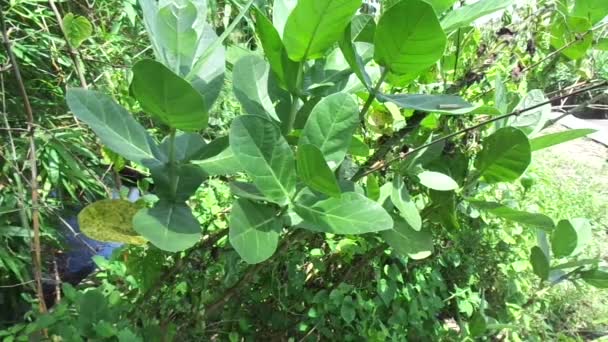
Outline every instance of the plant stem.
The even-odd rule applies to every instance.
[[[376,98],[377,93],[378,93],[380,88],[388,74],[389,71],[386,67],[382,72],[373,90],[369,95],[368,98],[365,103],[360,112],[359,116],[360,120],[364,121],[364,117],[367,113],[373,102]]]
[[[170,133],[169,142],[169,160],[168,162],[169,170],[170,192],[171,196],[175,197],[177,193],[178,180],[177,173],[177,164],[175,156],[176,152],[175,140],[176,138],[176,129],[172,128]]]
[[[42,270],[41,253],[38,191],[36,146],[34,137],[35,129],[34,118],[32,109],[21,74],[18,62],[12,50],[7,31],[2,7],[0,7],[0,26],[4,45],[11,64],[20,93],[23,100],[24,109],[26,116],[28,132],[27,135],[29,142],[29,152],[30,174],[31,202],[32,206],[31,211],[32,228],[34,233],[33,246],[32,245],[33,259],[34,277],[36,281],[36,290],[39,303],[39,311],[46,314],[47,308],[44,299],[42,284]]]
[[[360,178],[384,168],[393,163],[410,155],[418,152],[426,148],[436,144],[484,126],[493,122],[514,116],[517,116],[523,113],[543,106],[551,103],[554,101],[604,87],[608,86],[608,80],[595,85],[581,89],[565,95],[558,96],[538,104],[503,115],[495,117],[472,126],[447,135],[432,141],[431,142],[418,147],[408,152],[379,165],[372,167],[361,174]]]
[[[82,62],[73,46],[71,45],[67,36],[63,25],[63,21],[60,13],[57,8],[54,0],[48,0],[50,6],[55,15],[58,24],[67,46],[69,55],[73,62],[76,73],[79,78],[80,83],[82,88],[88,88],[88,86],[84,74],[83,70],[84,68]]]

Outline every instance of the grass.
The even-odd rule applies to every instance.
[[[608,148],[587,139],[580,139],[534,153],[533,164],[528,172],[536,177],[535,184],[526,197],[526,203],[530,206],[538,206],[539,211],[554,218],[567,218],[586,217],[592,221],[594,238],[589,250],[590,257],[600,255],[605,263],[608,259]],[[569,336],[578,335],[586,340],[608,335],[608,291],[596,289],[586,285],[578,289],[571,283],[566,282],[550,292],[546,298],[549,303],[545,315],[549,325],[553,327],[556,333],[562,333]]]

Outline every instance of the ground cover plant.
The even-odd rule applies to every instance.
[[[6,340],[49,339],[74,340],[341,340],[538,340],[600,336],[607,323],[593,323],[594,331],[560,330],[548,308],[569,303],[546,297],[576,285],[579,294],[608,287],[605,256],[593,238],[606,222],[592,211],[573,215],[551,208],[538,189],[556,185],[540,183],[529,166],[539,151],[594,133],[587,129],[546,132],[554,123],[554,107],[580,109],[602,96],[608,86],[597,61],[605,59],[607,6],[599,0],[537,1],[518,7],[512,1],[484,0],[468,4],[454,1],[408,0],[383,2],[381,7],[355,0],[304,0],[246,1],[143,0],[121,2],[126,33],[150,43],[126,58],[124,68],[110,72],[83,57],[82,47],[95,38],[94,6],[60,15],[59,32],[65,48],[64,64],[73,67],[72,79],[56,90],[62,103],[34,103],[34,108],[61,107],[73,115],[63,119],[36,117],[28,98],[39,99],[23,78],[33,64],[9,33],[7,15],[22,16],[32,9],[18,1],[1,8],[6,71],[15,75],[2,103],[19,113],[16,100],[7,101],[7,93],[25,102],[26,120],[10,121],[3,108],[7,148],[3,147],[2,230],[1,268],[7,271],[7,288],[19,290],[23,300],[37,306],[0,333]],[[52,227],[53,207],[69,200],[78,203],[78,227],[88,239],[121,245],[110,258],[92,257],[99,271],[91,277],[92,285],[62,283],[56,260],[45,254],[47,244],[61,250],[62,241]],[[65,128],[65,119],[87,135],[50,136],[42,121]],[[91,67],[101,70],[108,84],[90,85],[86,78]],[[484,27],[472,25],[476,20],[505,9],[504,15]],[[138,201],[128,201],[128,186],[143,193]],[[16,311],[19,293],[6,291]],[[44,284],[53,286],[53,301],[45,297]],[[125,172],[137,173],[137,179],[126,185]],[[577,74],[551,80],[562,69]],[[110,6],[96,13],[115,13]],[[105,46],[83,48],[104,52]],[[27,244],[34,246],[30,263]],[[34,276],[25,274],[31,262]],[[112,62],[124,54],[119,48]]]

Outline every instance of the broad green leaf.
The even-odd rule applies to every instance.
[[[95,240],[107,242],[116,242],[139,245],[146,243],[146,240],[139,235],[133,228],[132,220],[134,216],[141,208],[137,204],[124,200],[101,200],[86,206],[78,215],[78,223],[81,230],[87,237]]]
[[[163,250],[171,252],[177,252],[185,250],[193,246],[199,241],[201,234],[201,228],[199,223],[193,215],[191,209],[184,203],[171,203],[167,201],[161,200],[152,207],[140,210],[133,218],[133,225],[135,230],[157,247]]]
[[[271,69],[283,85],[287,85],[287,79],[285,73],[290,70],[295,70],[294,61],[289,60],[279,33],[270,21],[261,11],[254,7],[254,12],[256,20],[256,33],[260,39],[264,54],[268,60]],[[275,7],[277,7],[277,1],[275,1]]]
[[[476,111],[481,108],[478,106],[474,106],[460,98],[462,97],[451,95],[435,95],[413,94],[396,94],[388,95],[379,93],[378,98],[384,101],[389,101],[404,109],[411,109],[426,112],[430,112],[453,115],[468,114]],[[486,114],[495,114],[493,113],[483,113]],[[492,111],[491,108],[486,111]],[[492,107],[484,107],[488,108]]]
[[[237,173],[243,171],[243,169],[229,146],[229,141],[228,137],[224,137],[220,138],[217,138],[207,145],[202,154],[197,157],[201,160],[192,161],[193,164],[201,168],[207,176],[224,175],[228,175]]]
[[[166,162],[166,157],[159,150],[152,138],[147,132],[127,111],[108,96],[100,92],[89,90],[72,88],[67,91],[66,99],[69,107],[76,117],[89,125],[104,145],[129,160],[148,167],[157,167]]]
[[[506,181],[512,181],[518,178],[525,172],[531,161],[531,150],[529,141],[525,134],[519,129],[511,127],[505,127],[497,131],[483,140],[482,143],[483,148],[476,158],[475,165],[481,175],[487,183],[491,184]]]
[[[423,171],[416,176],[419,178],[421,184],[430,189],[441,191],[450,191],[458,189],[459,185],[449,176],[442,173],[431,171]]]
[[[576,231],[577,235],[577,245],[575,249],[572,254],[575,255],[581,253],[588,244],[592,241],[593,237],[592,231],[591,224],[589,220],[585,218],[575,218],[569,220],[570,224],[573,226]]]
[[[341,40],[339,42],[339,46],[344,57],[353,73],[358,77],[362,84],[364,84],[366,88],[371,89],[371,80],[369,76],[365,70],[365,64],[362,59],[358,54],[355,48],[355,46],[352,40],[352,26],[348,25]]]
[[[371,174],[366,176],[366,193],[367,197],[377,202],[380,198],[381,192],[378,180],[373,174]]]
[[[549,261],[546,256],[543,252],[537,245],[531,248],[530,260],[534,273],[542,280],[548,280],[550,268]]]
[[[233,71],[233,86],[234,94],[241,104],[245,113],[250,114],[268,117],[279,122],[281,121],[275,110],[273,102],[269,94],[268,87],[270,67],[268,63],[261,57],[256,55],[247,55],[239,60],[234,66]]]
[[[387,9],[380,19],[376,29],[374,42],[375,46],[374,59],[381,65],[387,68],[393,73],[398,75],[409,74],[418,74],[436,63],[443,55],[447,40],[431,5],[421,0],[409,0],[400,2]]]
[[[587,283],[597,288],[604,289],[608,288],[608,269],[604,268],[605,269],[597,269],[581,272],[581,278]]]
[[[599,263],[600,259],[596,258],[591,258],[593,259],[584,259],[567,262],[551,267],[552,270],[556,270],[574,268],[582,266],[592,265],[596,265]]]
[[[356,307],[350,295],[346,295],[343,300],[342,303],[340,311],[341,316],[344,321],[348,324],[355,320],[356,316]]]
[[[256,188],[254,184],[242,182],[234,181],[229,183],[230,188],[233,194],[239,197],[250,199],[256,201],[266,201],[265,196]]]
[[[457,0],[424,0],[427,2],[432,6],[438,16],[449,9],[455,4]]]
[[[161,1],[160,7],[157,13],[157,22],[156,20],[158,38],[166,48],[176,56],[190,56],[194,54],[196,47],[197,38],[197,33],[193,27],[198,15],[196,6],[190,1],[181,1],[181,3],[168,3],[165,7]]]
[[[77,48],[87,39],[92,35],[93,29],[91,24],[88,19],[82,16],[76,16],[72,13],[67,13],[64,17],[62,21],[64,33],[67,38],[68,42],[72,47]]]
[[[548,134],[534,138],[530,140],[531,148],[532,151],[536,151],[576,139],[584,137],[597,131],[593,129],[573,129],[570,130]]]
[[[393,229],[386,230],[381,232],[382,238],[396,251],[401,254],[416,260],[426,258],[433,253],[433,243],[432,234],[426,229],[415,231],[406,221],[401,218],[394,218],[394,225]]]
[[[281,221],[277,216],[278,213],[276,209],[244,199],[239,199],[234,202],[230,216],[229,231],[229,237],[230,243],[244,261],[250,264],[256,264],[265,261],[273,255],[277,247],[279,235],[281,228]]]
[[[408,224],[412,228],[418,232],[422,227],[422,219],[414,201],[411,197],[404,182],[402,177],[396,177],[392,183],[392,187],[391,200],[395,207],[398,209],[401,216]]]
[[[322,57],[329,48],[339,40],[345,28],[361,4],[361,0],[327,0],[323,1],[313,0],[299,0],[296,6],[290,14],[285,25],[283,40],[289,58],[295,61],[300,61],[310,59],[316,59]]]
[[[253,181],[256,186],[268,199],[281,205],[287,204],[295,191],[296,176],[295,169],[295,160],[292,150],[282,135],[278,126],[267,119],[253,115],[247,115],[234,118],[230,132],[230,146],[236,158]]]
[[[131,90],[145,111],[170,126],[185,131],[196,131],[204,129],[207,125],[208,119],[208,114],[205,110],[205,104],[202,96],[187,82],[160,63],[152,60],[140,60],[133,68],[134,75],[131,85]]]
[[[486,319],[484,316],[482,311],[476,311],[472,316],[468,324],[470,333],[472,337],[481,337],[486,333],[488,326]]]
[[[359,122],[359,110],[358,105],[353,97],[345,93],[336,93],[321,100],[313,109],[301,133],[299,141],[299,146],[307,144],[311,144],[320,149],[331,169],[337,168],[345,157],[352,138]]]
[[[380,204],[371,200],[360,194],[352,192],[346,192],[339,198],[320,199],[308,194],[302,195],[295,204],[295,211],[304,221],[304,227],[311,230],[316,231],[338,234],[360,234],[385,230],[393,228],[393,220]]]
[[[591,31],[592,26],[588,19],[583,17],[569,16],[565,18],[557,13],[552,20],[551,29],[551,46],[560,51],[565,56],[573,60],[577,60],[585,57],[588,50],[592,45],[593,41],[593,35]]]
[[[538,108],[521,112],[520,114],[508,120],[509,125],[518,128],[528,135],[532,137],[538,134],[544,128],[546,124],[551,118],[551,105],[544,93],[541,90],[536,89],[529,91],[526,95],[518,104],[515,108],[517,110],[524,110],[527,108],[545,103],[547,103]]]
[[[375,17],[372,15],[365,14],[355,15],[350,24],[351,28],[344,31],[351,34],[351,41],[358,42],[363,42],[373,44],[374,40],[375,33],[376,27]]]
[[[286,23],[290,15],[296,6],[299,0],[275,0],[273,3],[273,9],[272,13],[273,17],[273,24],[280,37],[283,37],[283,31],[284,33]]]
[[[202,136],[196,133],[190,133],[180,132],[176,134],[174,143],[175,153],[175,160],[179,162],[187,162],[194,159],[198,159],[204,152],[207,148],[207,145]],[[170,136],[166,136],[160,144],[160,150],[167,156],[170,154],[171,146]]]
[[[576,222],[581,232],[581,238],[588,240],[584,242],[578,240],[579,235],[577,230],[570,220],[561,220],[551,235],[551,249],[554,255],[559,258],[566,257],[570,255],[573,255],[575,250],[581,250],[591,237],[591,231],[588,225],[583,218],[583,221]]]
[[[319,149],[313,145],[307,144],[298,146],[297,155],[297,172],[299,177],[306,185],[315,190],[330,196],[339,197],[341,193],[340,188],[334,175],[330,168],[328,167],[323,155]]]
[[[481,0],[475,3],[461,7],[448,13],[441,21],[441,25],[446,32],[450,33],[460,27],[468,26],[476,20],[484,16],[505,8],[509,6],[513,3],[513,0]]]
[[[219,95],[223,85],[225,68],[225,49],[223,45],[215,43],[218,38],[213,27],[203,20],[207,16],[205,2],[189,0],[171,1],[139,0],[144,16],[144,23],[148,32],[155,53],[156,59],[180,76],[188,80],[204,99],[204,109],[207,113]]]
[[[170,165],[166,165],[160,168],[154,168],[150,169],[155,183],[155,193],[161,198],[173,202],[185,202],[193,195],[205,179],[205,175],[202,169],[194,165],[186,164],[179,165],[176,165],[175,178],[173,181],[171,177]]]
[[[487,212],[493,215],[503,219],[548,230],[555,228],[555,224],[552,219],[542,214],[525,212],[513,209],[495,202],[489,202],[473,200],[469,200],[469,203],[473,206],[479,209]]]
[[[574,16],[586,18],[590,21],[591,25],[594,25],[599,22],[607,16],[608,16],[608,1],[602,0],[576,0],[572,15]]]

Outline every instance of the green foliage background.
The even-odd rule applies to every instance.
[[[260,25],[274,14],[271,4],[258,0],[256,10],[246,11],[243,20],[235,20],[247,1],[208,1],[207,23],[218,36],[227,31],[225,82],[214,105],[214,95],[199,97],[179,70],[168,70],[167,60],[136,65],[141,59],[155,59],[138,4],[132,0],[58,2],[69,44],[46,2],[15,1],[1,4],[38,122],[35,137],[40,171],[42,227],[47,274],[53,274],[52,255],[63,247],[56,230],[58,215],[74,205],[93,203],[122,185],[117,172],[131,167],[149,175],[137,185],[145,192],[152,183],[163,207],[185,213],[168,219],[183,235],[153,235],[172,224],[156,227],[146,218],[134,218],[133,229],[153,244],[121,247],[110,260],[94,259],[100,270],[76,288],[64,283],[61,301],[47,314],[36,313],[30,272],[29,235],[16,213],[21,194],[15,178],[27,178],[27,144],[21,99],[4,53],[0,57],[4,126],[14,134],[1,136],[0,215],[0,300],[3,307],[0,336],[7,341],[59,336],[64,340],[154,341],[159,340],[474,340],[479,339],[530,340],[581,340],[608,335],[608,296],[579,279],[606,260],[606,169],[557,157],[546,150],[529,165],[530,137],[545,127],[541,120],[532,125],[518,118],[498,121],[481,132],[472,131],[413,158],[400,159],[401,149],[391,147],[377,160],[372,159],[388,139],[394,146],[415,148],[444,135],[480,122],[478,114],[499,115],[534,104],[548,93],[579,83],[594,84],[607,77],[606,28],[594,17],[593,36],[571,36],[570,32],[555,34],[555,23],[570,10],[573,17],[585,12],[580,3],[602,10],[602,1],[539,1],[507,11],[492,23],[475,28],[459,18],[467,8],[449,11],[423,34],[432,35],[435,54],[447,43],[445,53],[424,61],[411,57],[424,52],[425,43],[395,40],[389,24],[400,25],[400,16],[374,28],[384,45],[373,54],[355,48],[344,73],[332,69],[336,53],[345,54],[353,40],[369,41],[364,32],[337,47],[350,14],[322,24],[326,31],[315,33],[309,13],[320,10],[311,5],[285,24],[284,51],[268,49],[268,34]],[[91,98],[115,101],[132,113],[158,162],[123,158],[100,135],[103,146],[85,123],[75,118],[66,105],[66,88],[81,87],[76,63],[95,92]],[[579,262],[566,282],[542,282],[543,272],[529,251],[541,243],[535,228],[578,217],[588,218],[595,238],[580,255],[551,263]],[[343,225],[311,215],[311,207],[357,213],[365,208],[358,225]],[[255,152],[270,161],[272,169],[290,169],[272,184],[258,177],[260,164],[242,162]],[[363,178],[350,165],[394,159],[393,167]],[[182,87],[167,97],[180,100],[170,104],[156,102],[159,78]],[[314,128],[334,127],[326,120],[336,113],[353,122],[333,135]],[[376,63],[387,65],[386,84],[374,101],[367,96],[381,76]],[[431,7],[449,9],[455,1],[414,2],[434,22]],[[177,160],[194,162],[173,169],[161,159],[177,146]],[[406,96],[419,93],[461,95],[433,98],[431,104]],[[291,229],[298,216],[317,225],[308,231]],[[237,160],[215,163],[229,142]],[[485,1],[488,13],[509,6],[509,1]],[[301,72],[293,72],[294,62],[319,57]],[[558,174],[563,165],[595,176],[581,179],[577,173]],[[395,6],[413,10],[406,0],[384,3],[384,12]],[[357,114],[368,101],[369,110],[360,127]],[[480,176],[469,172],[474,160],[484,184],[469,181]],[[589,101],[586,93],[568,101],[573,106]],[[172,187],[172,172],[188,181]],[[286,215],[285,204],[293,201],[296,215]],[[359,68],[360,58],[373,67],[366,74]],[[279,84],[265,93],[259,87],[263,82]],[[248,222],[243,232],[230,227],[234,222]],[[334,1],[355,10],[358,1]],[[251,240],[263,241],[263,248],[252,250]],[[68,96],[72,112],[84,119]],[[469,103],[485,105],[477,114]],[[310,115],[290,118],[293,110]],[[209,109],[190,116],[202,104]],[[343,182],[351,178],[361,179],[356,185]],[[500,156],[492,146],[510,151]],[[384,229],[380,234],[354,235]],[[176,134],[174,128],[195,132]],[[441,108],[456,102],[463,107]],[[293,1],[277,1],[288,8]],[[197,176],[200,167],[209,177]],[[501,203],[489,209],[487,202]],[[312,190],[301,191],[302,183]]]

